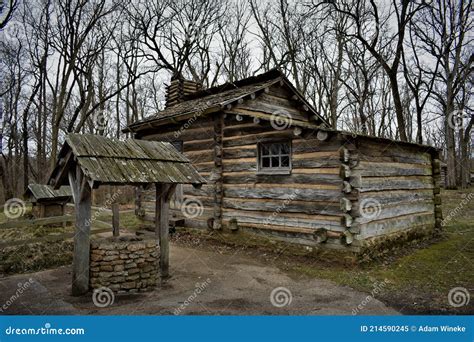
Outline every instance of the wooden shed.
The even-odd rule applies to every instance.
[[[64,215],[65,207],[66,204],[71,201],[72,195],[71,190],[69,186],[63,186],[56,190],[51,186],[43,184],[29,184],[24,196],[26,200],[32,203],[32,213],[35,218],[40,218],[58,216]]]
[[[168,277],[169,261],[169,225],[168,221],[169,201],[176,188],[177,184],[188,184],[199,188],[205,181],[198,173],[187,158],[175,150],[172,145],[166,142],[150,142],[146,141],[109,139],[102,136],[86,134],[68,134],[59,154],[57,163],[48,182],[57,189],[66,184],[71,185],[76,215],[74,243],[73,274],[72,291],[73,295],[80,295],[89,291],[90,231],[92,223],[91,218],[91,210],[92,190],[102,185],[137,185],[150,187],[154,184],[155,202],[155,229],[160,248],[160,265],[162,277]]]
[[[377,246],[387,246],[387,242],[401,243],[414,238],[432,234],[442,221],[439,190],[439,175],[440,171],[438,151],[433,147],[333,130],[283,74],[275,69],[264,74],[213,88],[193,92],[183,86],[178,100],[155,116],[131,124],[125,130],[138,139],[168,141],[185,154],[209,182],[199,190],[184,185],[182,201],[173,208],[175,217],[185,219],[186,226],[222,229],[227,227],[243,229],[295,243],[360,252],[377,250]],[[146,213],[153,207],[153,197],[142,191],[137,195],[137,211],[145,219],[153,218]],[[190,204],[202,206],[198,215],[189,215],[186,206]],[[176,99],[176,95],[168,94],[167,99]],[[169,92],[180,88],[174,85]]]

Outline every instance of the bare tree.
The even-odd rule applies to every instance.
[[[456,177],[459,166],[456,160],[456,149],[455,132],[459,120],[458,116],[465,107],[465,103],[460,106],[456,104],[456,98],[465,87],[468,78],[471,74],[474,57],[472,53],[473,39],[471,33],[474,25],[472,0],[449,1],[443,0],[434,2],[431,6],[423,11],[423,15],[415,32],[421,43],[421,48],[435,60],[439,61],[440,67],[430,71],[435,74],[437,81],[432,91],[436,100],[440,104],[443,115],[447,158],[447,188],[455,188],[457,183]]]
[[[0,30],[5,28],[7,24],[11,19],[16,8],[18,4],[18,0],[0,0]]]
[[[316,7],[326,4],[333,7],[336,11],[346,15],[350,18],[353,29],[349,29],[345,34],[349,37],[354,38],[361,42],[378,62],[386,73],[390,81],[392,95],[395,107],[399,136],[401,140],[407,141],[408,137],[406,133],[406,124],[403,113],[403,108],[400,93],[400,86],[398,76],[399,69],[401,62],[404,45],[405,34],[408,25],[416,13],[428,5],[424,2],[414,5],[411,0],[392,1],[390,9],[384,12],[375,0],[350,0],[348,1],[320,2],[315,4]],[[387,39],[381,32],[385,31],[392,19],[396,20],[397,28],[393,35]]]

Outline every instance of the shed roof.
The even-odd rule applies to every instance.
[[[77,164],[81,167],[86,177],[99,184],[131,184],[170,183],[201,184],[205,182],[187,158],[176,150],[170,143],[164,142],[138,140],[130,139],[123,141],[116,139],[110,139],[102,136],[87,134],[69,134],[60,152],[58,162],[50,178],[50,183],[57,187],[68,183],[68,172],[70,168]]]
[[[313,114],[317,117],[320,124],[326,123],[324,119],[317,112],[295,88],[287,78],[278,69],[273,69],[265,73],[240,80],[235,82],[223,84],[219,86],[207,89],[188,95],[184,101],[167,108],[154,115],[142,120],[133,123],[123,130],[126,132],[134,132],[144,127],[149,127],[154,124],[168,120],[177,120],[190,114],[205,114],[220,111],[226,106],[242,99],[248,98],[250,95],[263,90],[278,82],[283,82],[299,100],[303,102]]]
[[[69,186],[62,186],[58,189],[55,190],[53,187],[45,184],[29,184],[27,189],[24,195],[34,201],[51,200],[57,199],[60,200],[64,200],[72,196],[71,190]]]

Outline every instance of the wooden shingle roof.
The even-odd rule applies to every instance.
[[[163,110],[156,114],[142,120],[134,122],[123,130],[125,132],[135,132],[140,129],[152,126],[156,123],[162,122],[165,120],[178,120],[181,118],[186,118],[190,115],[204,115],[222,110],[228,105],[244,99],[249,99],[249,96],[265,89],[279,82],[283,82],[294,94],[298,98],[309,108],[318,119],[321,124],[326,122],[294,87],[291,83],[280,71],[274,69],[260,75],[254,76],[231,83],[226,83],[222,85],[197,92],[188,96],[185,101],[174,105]]]
[[[25,197],[26,197],[33,202],[39,201],[60,200],[66,200],[72,196],[71,190],[69,186],[62,186],[58,189],[55,190],[54,188],[48,185],[44,184],[29,184],[27,189],[25,193]]]
[[[97,184],[122,184],[179,183],[200,185],[205,182],[187,158],[176,150],[170,143],[164,142],[138,140],[130,139],[123,141],[116,139],[110,139],[102,136],[87,134],[69,134],[60,152],[58,162],[50,178],[50,184],[58,187],[68,183],[68,172],[70,168],[79,165],[88,179]]]

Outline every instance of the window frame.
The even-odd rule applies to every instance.
[[[292,170],[292,140],[279,140],[277,141],[265,141],[257,143],[257,174],[268,175],[287,175],[291,174]],[[266,145],[270,146],[274,144],[288,144],[289,150],[288,156],[289,160],[289,163],[288,167],[263,167],[262,162],[263,161],[262,150],[263,146]],[[281,158],[282,154],[280,152],[277,157]]]

